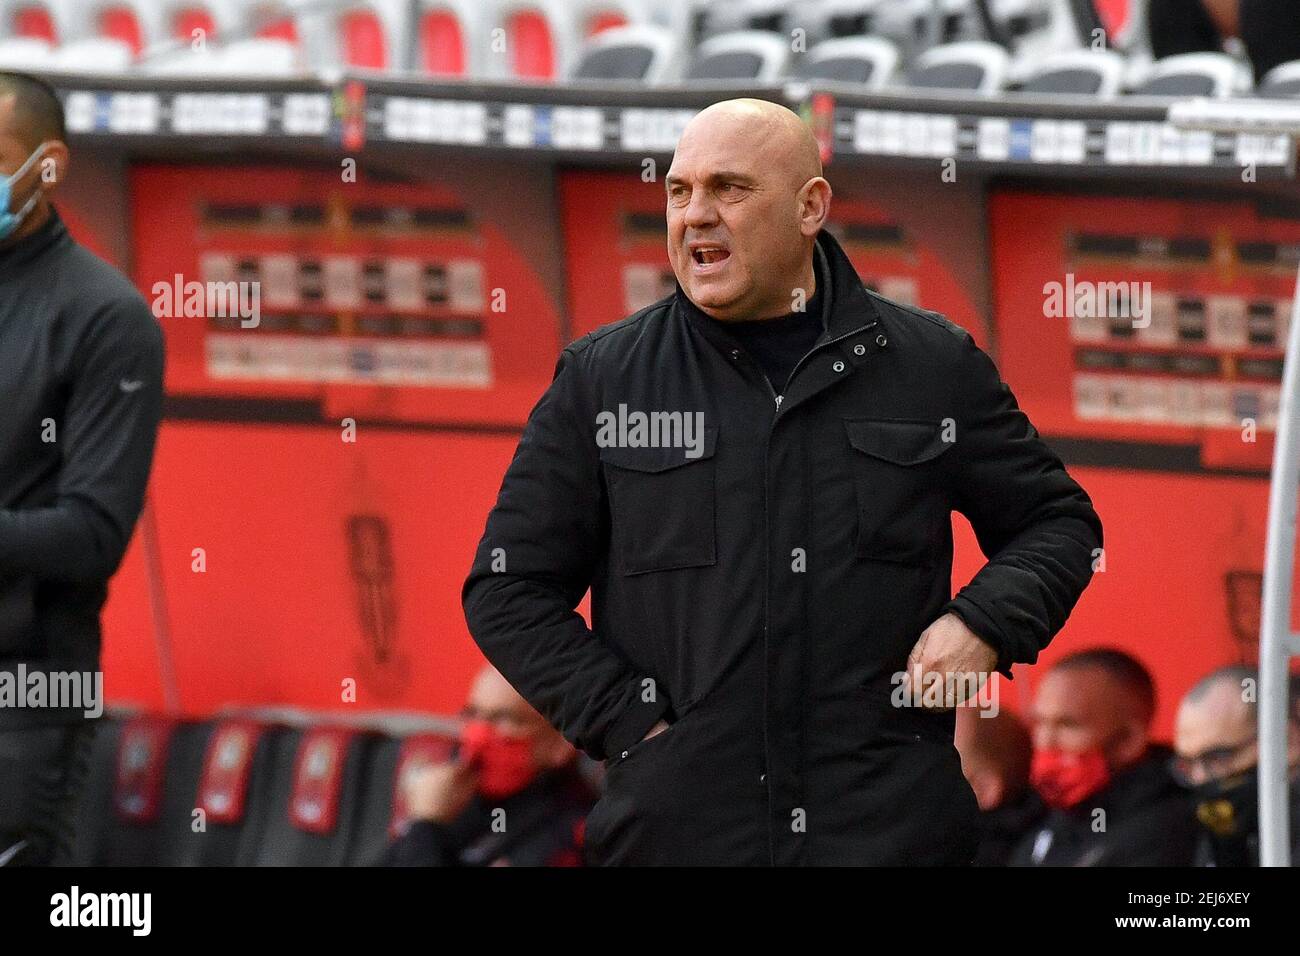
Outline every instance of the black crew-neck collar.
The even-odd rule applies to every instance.
[[[56,208],[51,204],[49,218],[34,232],[13,246],[0,251],[0,280],[16,269],[37,259],[49,249],[68,239],[68,232]]]

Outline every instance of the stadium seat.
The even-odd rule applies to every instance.
[[[66,2],[59,0],[0,0],[0,39],[29,39],[40,40],[51,46],[71,37],[74,31],[74,23],[70,22],[70,10]]]
[[[416,38],[412,68],[417,73],[436,76],[480,76],[484,74],[490,25],[489,13],[475,0],[423,0],[417,12]]]
[[[938,0],[938,36],[932,32],[932,19],[935,13],[935,0],[901,0],[891,5],[887,15],[880,18],[879,27],[886,35],[899,29],[893,25],[901,22],[901,30],[912,38],[917,45],[927,47],[966,41],[989,39],[981,25],[975,3],[971,0]]]
[[[913,88],[967,91],[990,97],[998,94],[1004,89],[1009,66],[1009,56],[1006,50],[996,44],[985,41],[966,41],[934,47],[921,54],[916,65],[907,75],[907,85]]]
[[[376,865],[390,841],[400,834],[406,823],[405,806],[401,795],[409,772],[421,762],[443,762],[451,758],[456,739],[449,735],[433,733],[413,733],[402,737],[386,736],[376,741],[373,748],[370,770],[364,783],[356,839],[353,843],[348,860],[349,865]]]
[[[1197,96],[1217,98],[1226,98],[1249,91],[1252,86],[1250,68],[1227,54],[1215,53],[1191,53],[1167,57],[1155,63],[1144,81],[1132,91],[1134,95],[1160,97],[1186,97]]]
[[[53,48],[47,41],[33,37],[13,37],[0,40],[0,68],[22,70],[39,70],[47,67],[53,56]]]
[[[882,89],[892,82],[899,67],[900,55],[896,46],[890,41],[876,37],[850,37],[826,40],[813,47],[800,65],[799,76],[809,79],[830,80],[859,84],[874,90]]]
[[[375,735],[333,726],[315,726],[286,736],[284,744],[292,739],[294,746],[279,745],[269,771],[268,814],[256,840],[250,863],[259,866],[343,866],[348,860],[353,841],[357,839],[361,805],[371,767],[371,754],[378,739]]]
[[[157,0],[83,0],[78,6],[78,16],[89,26],[90,36],[118,41],[130,50],[132,59],[138,58],[146,48],[163,38],[163,7]]]
[[[302,53],[298,45],[288,40],[272,37],[258,37],[237,41],[226,45],[219,50],[216,66],[220,74],[230,76],[293,76],[303,73]]]
[[[1114,51],[1085,49],[1054,54],[1018,87],[1025,93],[1081,95],[1104,99],[1114,98],[1121,93],[1128,68],[1126,58]]]
[[[603,30],[646,20],[641,6],[633,0],[498,0],[489,22],[488,30],[501,29],[505,38],[504,50],[494,50],[490,45],[487,60],[488,76],[506,79],[552,80],[570,75],[584,43]]]
[[[171,864],[190,833],[196,788],[204,749],[210,730],[210,725],[145,715],[125,720],[118,731],[97,739],[91,762],[91,778],[79,812],[80,831],[75,856],[89,865],[137,866]],[[99,828],[89,821],[98,816]]]
[[[826,40],[844,38],[860,38],[879,32],[874,28],[880,8],[885,5],[885,0],[797,0],[789,6],[785,22],[785,33],[788,37],[795,28],[803,28],[809,48]]]
[[[1264,76],[1258,85],[1256,95],[1262,97],[1283,98],[1300,96],[1300,61],[1292,61],[1276,66]]]
[[[786,35],[785,25],[789,11],[790,4],[781,0],[734,0],[728,3],[713,3],[704,7],[700,35],[705,39],[728,33],[757,30]]]
[[[45,69],[53,72],[109,75],[127,72],[133,64],[134,56],[132,47],[122,40],[108,37],[94,37],[63,44],[54,50]]]
[[[586,81],[636,81],[655,84],[678,78],[681,70],[681,49],[677,36],[666,28],[650,25],[636,25],[608,29],[587,40],[571,78]]]
[[[403,70],[408,67],[409,23],[407,0],[355,0],[330,4],[322,4],[299,0],[294,7],[294,19],[305,62],[314,69],[348,69]]]
[[[193,818],[196,810],[202,810],[203,829],[195,833],[190,825],[167,849],[167,862],[179,865],[249,865],[257,851],[261,833],[271,813],[270,770],[279,755],[294,744],[295,732],[265,722],[236,717],[217,721],[200,754],[199,772],[194,775],[198,789],[188,791],[187,817]]]
[[[750,81],[760,83],[778,82],[785,77],[791,54],[789,38],[768,32],[747,30],[718,35],[701,43],[685,74],[687,80],[734,81]]]

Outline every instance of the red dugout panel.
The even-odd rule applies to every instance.
[[[479,221],[463,199],[442,186],[342,181],[338,172],[267,168],[228,169],[146,166],[132,171],[136,281],[160,314],[169,344],[168,390],[171,395],[316,400],[330,420],[346,417],[483,425],[520,425],[551,377],[559,344],[559,319],[538,277],[497,228]],[[243,298],[224,315],[193,315],[192,296],[234,282]],[[255,328],[244,320],[255,283],[262,317]]]
[[[1253,203],[1133,199],[1004,192],[992,196],[990,207],[997,324],[1003,373],[1046,434],[1073,438],[1199,446],[1202,465],[1266,469],[1271,461],[1282,361],[1300,239],[1300,221],[1261,217]],[[1122,296],[1149,291],[1150,316],[1125,315]],[[1247,420],[1255,425],[1254,434],[1242,431]]]

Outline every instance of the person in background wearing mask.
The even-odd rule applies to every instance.
[[[479,673],[470,693],[456,758],[450,763],[424,766],[413,773],[405,791],[411,825],[388,849],[382,862],[391,866],[580,866],[583,821],[597,798],[576,767],[577,752],[493,667]]]
[[[95,716],[102,711],[100,611],[142,508],[162,409],[164,349],[161,329],[148,305],[127,278],[74,241],[48,197],[68,172],[63,109],[54,91],[39,79],[0,71],[0,676],[9,688],[39,685],[81,688],[78,700],[0,696],[0,865],[47,864],[66,859]]]
[[[1033,747],[1029,732],[1015,714],[1003,709],[991,718],[974,708],[964,707],[958,709],[955,744],[960,754],[963,772],[976,796],[980,810],[980,844],[973,862],[975,866],[1004,866],[1023,836],[1041,820],[1047,809],[1029,783]]]
[[[1167,770],[1172,750],[1149,739],[1155,708],[1155,688],[1150,674],[1140,662],[1118,650],[1101,648],[1068,655],[1052,667],[1037,690],[1031,712],[1034,747],[1030,781],[1050,809],[1043,822],[1028,833],[1010,857],[1010,866],[1191,866],[1197,826],[1189,797]]]
[[[1259,866],[1258,791],[1258,673],[1252,667],[1230,666],[1211,673],[1190,689],[1180,704],[1175,723],[1175,748],[1177,756],[1172,763],[1175,777],[1192,791],[1196,801],[1196,815],[1202,828],[1198,838],[1195,861],[1200,866]],[[1292,865],[1300,864],[1300,777],[1300,726],[1293,717],[1288,722],[1288,764],[1290,774]]]

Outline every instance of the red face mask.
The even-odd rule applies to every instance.
[[[1101,748],[1093,748],[1079,753],[1069,752],[1058,749],[1041,749],[1034,752],[1031,765],[1030,781],[1048,806],[1059,809],[1067,809],[1075,806],[1102,789],[1110,782],[1110,771]]]
[[[510,796],[524,789],[539,772],[534,760],[532,741],[526,738],[508,737],[498,732],[491,723],[484,721],[472,721],[463,726],[459,739],[461,760],[475,767],[479,774],[477,790],[485,797],[498,799]]]

